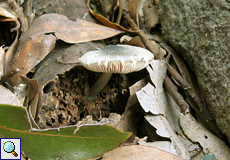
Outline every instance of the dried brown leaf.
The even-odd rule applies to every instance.
[[[27,38],[35,36],[39,34],[45,34],[54,33],[54,34],[57,38],[62,40],[68,43],[77,43],[86,42],[90,41],[103,39],[111,37],[121,33],[121,31],[120,31],[100,25],[87,21],[79,19],[75,21],[70,20],[65,16],[60,14],[56,14],[55,13],[51,14],[46,14],[41,16],[36,19],[35,20],[29,30],[22,36],[21,40],[26,40]]]
[[[49,35],[41,34],[43,35],[37,35],[27,39],[28,40],[23,43],[22,40],[19,44],[18,51],[11,61],[12,64],[7,64],[7,72],[16,68],[19,68],[20,70],[20,74],[15,75],[10,81],[10,84],[14,86],[17,86],[20,82],[21,78],[18,76],[20,75],[24,76],[35,66],[55,47],[56,37],[51,34]]]
[[[133,31],[128,30],[116,23],[111,22],[107,19],[101,15],[98,14],[93,12],[92,8],[91,10],[89,3],[90,3],[89,1],[91,0],[88,0],[88,1],[87,5],[91,14],[99,21],[106,26],[113,28],[117,30],[128,32],[135,32]]]
[[[139,159],[146,160],[150,159],[159,160],[184,160],[180,157],[179,157],[167,152],[154,147],[150,147],[137,145],[131,145],[129,146],[123,146],[115,149],[111,151],[104,154],[102,158],[103,160],[120,159]]]
[[[131,1],[127,1],[128,5],[128,9],[131,17],[136,23],[137,24],[139,24],[139,20],[138,17],[140,16],[138,16],[140,5],[142,1],[143,0],[133,0]]]
[[[157,7],[156,6],[151,4],[153,2],[147,1],[144,3],[143,10],[144,18],[144,22],[147,28],[148,32],[150,32],[150,29],[155,27],[159,22],[157,11]]]

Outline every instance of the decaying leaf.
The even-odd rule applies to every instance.
[[[208,154],[209,152],[214,154],[217,159],[222,160],[228,160],[230,156],[230,150],[226,145],[226,144],[213,134],[203,127],[189,114],[183,115],[181,114],[180,120],[180,124],[183,130],[188,138],[195,142],[197,142],[203,147],[203,151]]]
[[[180,157],[176,156],[172,154],[154,147],[143,146],[137,145],[131,145],[129,146],[123,146],[115,149],[103,155],[103,160],[116,159],[146,159],[163,160],[184,160]]]
[[[77,122],[76,126],[79,127],[83,125],[91,125],[89,124],[93,125],[92,124],[96,125],[95,124],[99,125],[108,124],[111,126],[116,126],[119,121],[120,121],[121,117],[122,116],[116,113],[111,113],[109,117],[107,118],[101,118],[98,122],[97,120],[93,120],[93,119],[92,115],[85,116],[87,117],[85,118],[84,118],[81,120]]]

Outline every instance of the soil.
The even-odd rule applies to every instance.
[[[130,95],[129,92],[129,86],[127,82],[118,74],[113,74],[109,82],[103,90],[91,101],[89,101],[87,96],[89,88],[97,80],[101,73],[92,72],[82,67],[78,66],[68,71],[63,74],[58,75],[54,80],[50,82],[44,87],[43,92],[47,98],[41,99],[41,110],[37,120],[38,125],[42,128],[58,127],[70,125],[74,125],[83,118],[91,114],[94,120],[99,120],[104,117],[109,117],[111,112],[121,114],[124,112],[127,101]]]

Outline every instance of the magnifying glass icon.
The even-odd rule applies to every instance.
[[[8,153],[12,153],[16,158],[18,155],[14,150],[15,150],[15,146],[13,142],[9,141],[8,141],[4,143],[3,147],[4,151]]]

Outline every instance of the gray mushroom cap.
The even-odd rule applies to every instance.
[[[136,71],[138,71],[144,68],[154,59],[154,55],[149,51],[143,48],[129,45],[109,45],[104,48],[100,50],[90,51],[84,54],[79,60],[82,65],[89,70],[96,72],[111,73],[124,73],[124,74]]]

